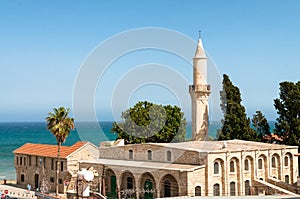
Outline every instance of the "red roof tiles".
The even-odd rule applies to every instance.
[[[39,156],[48,157],[57,157],[57,145],[39,144],[27,143],[25,144],[14,151],[15,154],[22,154]],[[61,146],[60,155],[61,158],[65,158],[69,155],[74,152],[78,149],[85,145],[88,142],[78,142],[71,146]]]

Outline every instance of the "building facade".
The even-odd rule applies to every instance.
[[[57,145],[37,144],[27,143],[14,151],[14,163],[16,171],[16,176],[17,184],[25,186],[28,184],[30,184],[34,190],[39,190],[43,187],[45,192],[51,192],[55,190],[56,175],[57,161]],[[82,159],[93,159],[98,157],[99,153],[98,148],[90,143],[86,142],[78,142],[71,146],[61,146],[60,166],[59,185],[59,192],[63,193],[65,190],[66,181],[68,184],[71,179],[71,176],[77,176],[77,172],[79,167],[79,161]]]

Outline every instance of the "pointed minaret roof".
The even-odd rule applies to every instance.
[[[203,47],[202,40],[203,39],[199,38],[197,48],[195,55],[194,59],[195,58],[207,58]]]

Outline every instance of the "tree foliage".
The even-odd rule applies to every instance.
[[[155,142],[163,142],[163,143],[184,141],[186,134],[186,125],[187,123],[183,113],[180,108],[176,106],[166,105],[166,106],[154,104],[146,101],[142,101],[137,103],[131,108],[122,112],[121,117],[123,121],[119,123],[114,122],[111,132],[118,135],[116,139],[124,139],[126,144],[140,143]]]
[[[268,142],[266,138],[266,136],[270,136],[271,134],[270,127],[268,122],[264,115],[263,115],[261,111],[256,111],[256,112],[253,116],[252,121],[252,125],[254,128],[258,135],[258,137],[261,141]]]
[[[294,145],[300,146],[300,80],[296,83],[290,82],[280,82],[280,89],[279,98],[274,99],[274,105],[277,112],[279,116],[276,120],[275,126],[274,133],[281,137],[283,140],[283,144]]]
[[[233,85],[228,75],[224,74],[223,77],[223,91],[220,92],[221,100],[221,108],[224,114],[224,118],[222,121],[222,128],[218,130],[218,140],[230,140],[235,139],[246,140],[257,141],[258,139],[257,133],[250,127],[250,119],[246,115],[244,106],[241,105],[242,100],[239,88]]]
[[[56,195],[58,195],[59,178],[60,158],[60,149],[61,145],[66,139],[70,133],[70,131],[74,129],[75,125],[74,124],[74,119],[67,116],[69,115],[70,109],[65,109],[64,107],[60,107],[58,108],[54,108],[53,111],[48,113],[48,117],[46,119],[47,124],[47,128],[56,138],[58,147],[57,156],[56,178]]]

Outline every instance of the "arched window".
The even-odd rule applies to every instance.
[[[230,172],[235,172],[235,162],[234,161],[230,161]]]
[[[250,195],[250,182],[251,181],[247,180],[245,182],[245,195]]]
[[[131,177],[127,177],[127,189],[133,189],[133,178]]]
[[[152,151],[150,150],[149,149],[147,153],[148,157],[148,160],[152,160]]]
[[[129,159],[133,159],[133,150],[129,150]]]
[[[167,151],[167,161],[171,161],[171,151]]]
[[[195,189],[195,196],[201,196],[201,187],[200,186],[196,186]]]
[[[273,156],[271,162],[272,160],[272,168],[276,168],[276,158],[274,157]]]
[[[289,157],[287,156],[285,156],[284,160],[284,164],[285,166],[289,166]]]
[[[230,185],[230,196],[235,196],[236,195],[235,186],[235,182],[231,182]]]
[[[220,196],[220,185],[218,184],[214,184],[213,187],[213,195],[216,196]]]
[[[263,169],[263,163],[262,159],[259,159],[258,162],[258,169]]]
[[[245,165],[245,171],[249,171],[249,160],[247,159],[245,159],[244,164],[245,162],[244,167]]]
[[[219,174],[219,164],[220,163],[216,162],[214,164],[214,174]]]
[[[285,182],[288,183],[289,183],[289,175],[285,175]]]

